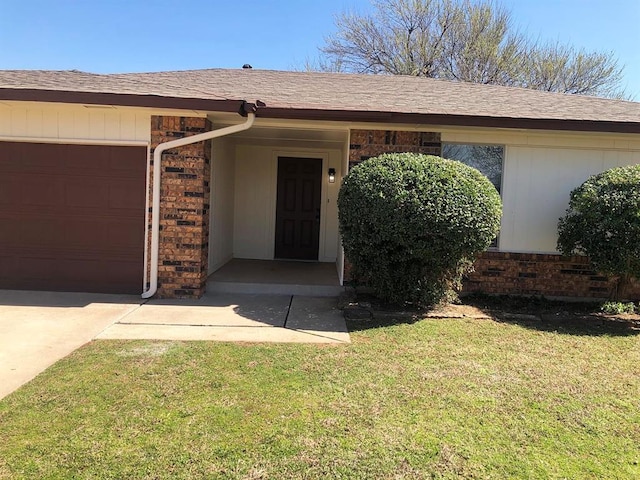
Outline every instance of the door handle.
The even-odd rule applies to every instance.
[[[317,209],[316,210],[316,214],[315,218],[318,223],[320,222],[320,208],[319,208]]]

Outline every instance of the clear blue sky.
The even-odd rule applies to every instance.
[[[237,68],[248,62],[256,68],[271,69],[301,68],[305,60],[315,56],[324,36],[333,32],[333,15],[344,10],[364,11],[370,7],[370,0],[210,0],[194,1],[158,0],[0,0],[0,69],[75,69],[99,73],[190,69],[218,67]],[[628,91],[640,102],[640,0],[503,0],[502,4],[511,10],[515,23],[533,37],[543,40],[558,40],[591,50],[613,51],[625,67],[625,80]]]

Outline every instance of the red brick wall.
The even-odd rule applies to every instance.
[[[609,296],[614,286],[614,281],[594,271],[587,257],[581,256],[564,257],[556,254],[541,254],[486,252],[475,262],[475,272],[469,275],[464,284],[464,291],[468,293],[475,292],[498,294],[533,295],[561,297],[596,297],[605,298]],[[640,299],[640,284],[636,283],[627,293],[630,299]]]
[[[386,153],[420,153],[440,156],[441,152],[441,137],[440,133],[430,132],[416,132],[394,131],[372,130],[351,130],[349,160],[350,167],[358,163],[371,157]]]
[[[209,140],[166,151],[163,155],[160,216],[159,259],[159,280],[158,297],[165,298],[198,297],[204,293],[207,276],[210,190],[210,157],[211,145]],[[204,118],[153,116],[151,128],[152,158],[154,148],[160,143],[212,130],[210,122]],[[149,212],[149,229],[151,221],[151,212]]]

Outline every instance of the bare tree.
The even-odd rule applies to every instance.
[[[588,52],[557,43],[550,43],[532,47],[527,55],[525,67],[522,71],[518,72],[520,76],[519,85],[540,90],[600,96],[614,98],[624,98],[626,95],[621,85],[623,77],[623,68],[619,67],[613,52]]]
[[[514,27],[510,11],[491,0],[372,0],[374,8],[371,14],[344,13],[336,17],[337,32],[327,38],[317,68],[308,63],[308,69],[380,74],[396,74],[422,76],[480,83],[516,86],[559,92],[622,98],[626,94],[621,86],[623,70],[612,53],[589,52],[560,44],[540,44],[532,41]]]

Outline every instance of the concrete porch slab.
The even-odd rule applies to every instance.
[[[309,296],[313,296],[336,297],[343,291],[343,287],[339,286],[321,285],[313,285],[283,284],[228,282],[209,281],[207,287],[208,291],[223,294],[261,294],[284,295]]]
[[[224,294],[260,294],[310,296],[323,296],[334,297],[339,295],[343,290],[339,281],[335,263],[289,261],[283,260],[268,260],[232,259],[209,277],[206,291]]]
[[[339,282],[335,263],[311,262],[280,260],[266,260],[240,259],[234,258],[210,275],[209,281],[218,282],[260,283],[275,284],[295,284],[325,286],[339,286]]]

